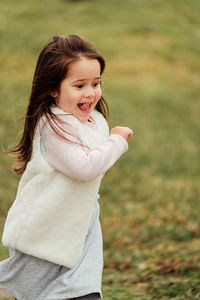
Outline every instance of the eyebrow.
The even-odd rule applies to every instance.
[[[79,79],[72,82],[73,83],[80,82],[87,81],[87,79]],[[93,80],[100,80],[102,78],[100,77],[97,77],[93,78]]]

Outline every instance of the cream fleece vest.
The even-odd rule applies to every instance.
[[[89,182],[78,182],[65,175],[53,168],[46,162],[41,153],[40,144],[40,129],[44,124],[44,120],[40,120],[34,139],[32,157],[28,164],[26,169],[21,178],[18,189],[16,198],[8,213],[4,229],[2,240],[4,245],[18,250],[24,253],[62,265],[71,268],[75,266],[80,258],[88,230],[92,214],[94,203],[98,196],[98,192],[102,175],[101,175]],[[83,143],[92,149],[103,143],[108,137],[109,133],[107,123],[102,114],[94,110],[91,115],[96,125],[95,130],[85,123],[81,123],[78,119],[54,106],[53,111],[57,115],[62,114],[66,114],[67,122],[69,122],[77,132]],[[84,151],[88,151],[86,147]]]

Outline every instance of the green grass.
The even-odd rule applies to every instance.
[[[129,150],[105,176],[101,188],[101,218],[104,237],[104,256],[105,264],[103,280],[103,294],[105,300],[115,299],[164,300],[172,299],[181,300],[191,300],[200,299],[200,223],[199,219],[200,205],[200,167],[199,163],[200,151],[199,143],[200,135],[200,22],[199,14],[200,6],[199,0],[170,0],[166,1],[156,0],[128,0],[124,1],[114,0],[70,0],[17,1],[12,0],[0,2],[0,62],[1,66],[0,79],[1,88],[0,133],[1,145],[5,148],[16,144],[17,134],[22,125],[18,120],[25,110],[37,57],[42,47],[53,35],[77,33],[94,43],[96,47],[106,58],[107,66],[103,80],[104,94],[108,101],[111,111],[111,126],[122,125],[131,127],[134,131],[134,137],[129,143]],[[2,231],[6,214],[14,199],[19,178],[11,172],[12,159],[6,154],[1,153],[0,162],[1,181],[0,190],[0,222]],[[8,256],[8,250],[0,245],[0,260]]]

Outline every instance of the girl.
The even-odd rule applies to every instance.
[[[105,62],[92,45],[77,35],[71,35],[66,37],[58,36],[54,37],[52,41],[44,47],[39,57],[34,75],[30,99],[25,119],[25,124],[22,138],[13,151],[17,156],[18,165],[15,170],[21,177],[15,201],[9,211],[5,225],[2,240],[4,245],[9,247],[10,257],[0,263],[0,288],[7,290],[19,300],[81,299],[101,299],[101,281],[103,264],[102,241],[102,235],[99,218],[98,190],[102,176],[119,158],[128,148],[127,139],[132,136],[132,131],[126,127],[116,127],[112,129],[110,135],[106,120],[108,116],[108,108],[101,92],[101,76],[105,67]]]

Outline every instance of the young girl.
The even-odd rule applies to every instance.
[[[15,170],[21,177],[15,201],[9,211],[5,225],[2,240],[4,245],[9,247],[10,257],[0,263],[0,288],[8,291],[20,300],[85,299],[101,299],[101,281],[103,264],[102,241],[102,234],[99,219],[98,191],[103,174],[111,167],[128,148],[127,139],[132,136],[132,131],[126,127],[114,127],[109,134],[107,122],[108,108],[101,91],[101,76],[105,67],[105,61],[92,45],[77,35],[71,35],[66,37],[56,36],[50,43],[45,46],[40,55],[36,66],[30,99],[25,119],[25,124],[23,134],[19,143],[13,151],[17,156],[18,165]]]

